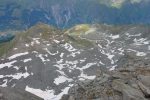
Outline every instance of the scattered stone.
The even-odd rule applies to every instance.
[[[144,96],[143,95],[139,90],[135,89],[127,84],[126,84],[119,80],[114,80],[112,84],[112,88],[115,90],[120,92],[123,93],[123,100],[144,100]]]
[[[71,88],[70,89],[68,94],[71,99],[65,99],[68,100],[149,100],[150,96],[150,73],[149,68],[148,66],[144,67],[138,67],[128,68],[132,66],[126,66],[128,67],[119,68],[113,71],[107,73],[107,71],[102,73],[101,72],[103,71],[98,71],[100,72],[94,80],[88,80],[80,82],[80,81]]]

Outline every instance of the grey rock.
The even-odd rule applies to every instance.
[[[139,81],[138,80],[138,85],[145,96],[146,98],[150,98],[150,91],[149,87],[147,87],[144,85]]]
[[[98,81],[99,84],[101,84],[107,81],[108,81],[109,77],[109,75],[105,74],[104,75],[96,78],[95,81]]]
[[[41,98],[34,95],[28,92],[25,91],[25,90],[10,88],[6,88],[0,87],[0,100],[44,100],[42,99]]]
[[[80,83],[77,85],[73,85],[75,86],[68,91],[70,91],[69,94],[76,100],[149,100],[150,93],[149,86],[149,72],[148,67],[142,67],[133,68],[133,70],[128,69],[128,67],[126,68],[121,68],[121,72],[120,70],[111,71],[110,73],[105,72],[101,73],[93,80],[88,81],[88,80],[80,82],[81,81],[77,82]],[[137,75],[139,76],[136,76]]]
[[[123,100],[147,100],[143,97],[141,97],[137,96],[135,91],[125,90],[122,91],[123,95]],[[135,93],[134,94],[134,92],[135,92]]]
[[[126,68],[119,68],[118,70],[121,72],[134,72],[136,70],[134,68],[130,67]]]
[[[70,96],[68,100],[74,100],[76,99],[72,96]]]
[[[115,89],[117,91],[121,92],[123,95],[123,100],[145,100],[144,96],[138,89],[134,89],[134,88],[128,85],[123,83],[122,81],[116,80],[114,81],[113,81],[112,85],[113,89]]]
[[[143,84],[149,87],[150,87],[150,76],[139,75],[138,78]]]
[[[122,78],[124,76],[119,72],[115,71],[115,73],[114,71],[112,77],[118,79]]]
[[[4,94],[0,93],[0,98],[4,96],[2,95]]]
[[[100,98],[96,98],[98,99],[91,99],[94,100],[103,100]]]
[[[62,100],[69,100],[69,95],[66,95],[66,94],[62,96],[61,99]]]

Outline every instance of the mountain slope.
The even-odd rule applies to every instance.
[[[105,70],[107,71],[99,70],[99,72],[97,74],[95,79],[93,80],[88,80],[80,81],[74,84],[74,86],[70,88],[68,94],[62,95],[64,96],[60,99],[63,100],[106,100],[131,100],[129,99],[136,100],[149,100],[150,96],[150,81],[149,83],[150,75],[150,65],[149,60],[145,60],[131,56],[132,55],[125,55],[127,56],[123,58],[128,58],[125,60],[127,60],[122,67],[116,69],[112,71]]]
[[[150,46],[149,48],[150,40],[150,36],[149,34],[150,30],[149,26],[136,26],[132,25],[128,26],[124,25],[124,26],[97,25],[95,24],[91,25],[87,24],[77,25],[67,30],[60,30],[54,27],[44,24],[40,23],[23,32],[17,33],[14,40],[18,41],[9,49],[9,52],[5,53],[0,59],[0,86],[5,87],[14,87],[24,89],[41,97],[45,99],[51,100],[52,99],[56,100],[60,99],[62,95],[67,93],[68,89],[78,80],[91,79],[95,79],[95,73],[100,69],[104,70],[106,69],[112,70],[117,67],[122,67],[126,60],[122,59],[120,62],[120,58],[123,58],[125,54],[131,55],[145,59],[150,59]],[[5,45],[9,45],[10,41]]]

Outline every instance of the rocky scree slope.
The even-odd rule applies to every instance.
[[[97,76],[95,74],[99,69],[103,70],[107,69],[112,70],[120,66],[125,65],[126,61],[125,54],[127,54],[143,58],[143,60],[150,58],[149,46],[150,42],[150,30],[149,26],[121,26],[99,25],[91,25],[87,24],[77,25],[69,29],[65,30],[60,30],[51,26],[44,24],[40,23],[23,32],[17,32],[15,38],[11,41],[4,43],[0,44],[0,54],[2,55],[0,58],[0,86],[5,87],[12,87],[22,89],[37,95],[41,98],[51,100],[51,99],[58,100],[60,99],[62,95],[67,93],[70,87],[78,80],[93,79]]]
[[[93,80],[78,81],[74,86],[69,89],[69,91],[68,95],[63,95],[62,99],[60,100],[149,100],[150,98],[150,67],[149,60],[147,60],[143,61],[143,59],[134,57],[128,56],[128,61],[125,65],[112,71],[105,71],[99,70],[95,79]]]

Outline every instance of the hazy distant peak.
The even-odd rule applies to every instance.
[[[119,8],[126,2],[129,2],[133,4],[134,3],[138,3],[147,1],[149,0],[99,0],[101,4],[104,4],[108,6]]]

